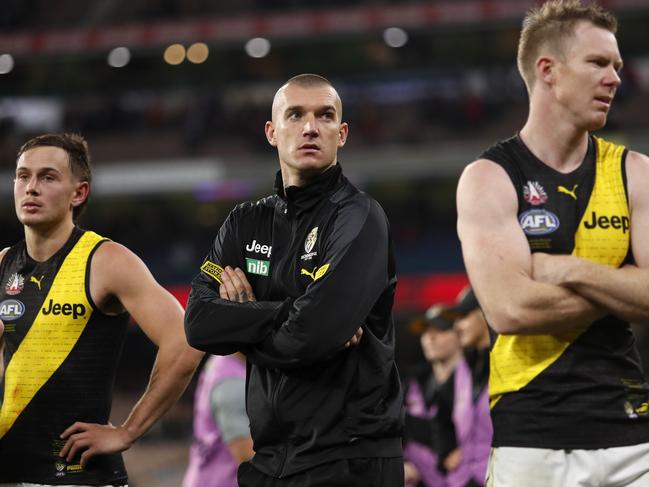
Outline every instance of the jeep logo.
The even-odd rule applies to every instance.
[[[62,304],[58,303],[54,303],[52,299],[50,299],[46,309],[44,306],[41,311],[43,315],[61,315],[68,316],[72,315],[75,320],[79,317],[85,316],[86,312],[86,309],[84,305],[79,303],[73,303],[75,304],[67,303]]]
[[[245,249],[250,252],[255,253],[259,253],[265,255],[270,258],[272,250],[272,246],[267,245],[263,245],[259,243],[254,239],[252,243],[246,245]]]
[[[626,216],[610,216],[603,215],[599,216],[593,211],[590,217],[590,221],[584,221],[585,228],[590,229],[597,227],[604,229],[612,228],[617,229],[622,229],[622,233],[627,233],[630,229],[630,219]]]

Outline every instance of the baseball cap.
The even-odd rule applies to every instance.
[[[464,316],[480,307],[479,303],[471,286],[469,285],[464,288],[459,294],[456,303],[452,306],[449,307],[444,310],[444,315],[446,319],[455,320]]]
[[[449,318],[447,314],[448,307],[443,305],[434,305],[427,309],[424,316],[428,326],[435,328],[441,331],[449,330],[453,328],[453,321],[455,320]]]
[[[428,327],[433,327],[439,330],[444,331],[453,329],[454,321],[466,315],[472,311],[480,307],[474,292],[469,284],[460,292],[454,305],[435,304],[428,308],[423,317],[419,317],[410,322],[409,328],[412,332],[418,334],[425,332]]]
[[[440,331],[447,331],[453,329],[453,319],[447,318],[445,312],[449,307],[441,304],[436,304],[427,309],[425,313],[411,320],[409,324],[409,329],[412,333],[420,335],[426,332],[430,328],[434,328]]]
[[[453,328],[453,321],[444,318],[435,312],[431,314],[427,313],[434,307],[430,307],[424,315],[417,316],[409,322],[408,329],[414,334],[420,335],[426,332],[430,328],[435,328],[441,331],[446,331]],[[442,308],[441,304],[435,307]]]

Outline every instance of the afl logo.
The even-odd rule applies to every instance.
[[[560,227],[560,222],[557,216],[553,213],[549,211],[541,209],[533,209],[522,213],[519,217],[519,222],[525,234],[534,236],[550,234],[556,231]]]
[[[310,253],[313,249],[317,240],[318,227],[314,227],[307,236],[305,240],[304,248],[306,253]]]
[[[21,302],[17,300],[11,299],[0,302],[0,319],[3,321],[13,321],[18,319],[24,314],[25,310],[25,305]]]

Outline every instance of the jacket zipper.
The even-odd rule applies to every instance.
[[[290,267],[290,260],[294,258],[293,250],[295,239],[295,230],[297,225],[297,221],[288,211],[288,203],[280,213],[280,218],[284,218],[283,224],[287,224],[290,229],[288,243],[287,247],[284,249],[284,256],[276,261],[277,265],[275,266],[273,279],[279,279],[277,269],[285,269],[288,263]],[[279,425],[283,422],[280,414],[278,402],[279,392],[286,379],[286,375],[282,374],[278,382],[273,388],[271,396],[271,403],[272,413]],[[276,472],[277,476],[281,476],[287,460],[288,455],[289,441],[284,441],[283,455]]]

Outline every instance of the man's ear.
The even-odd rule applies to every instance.
[[[268,141],[271,146],[276,147],[277,143],[275,135],[275,129],[272,121],[267,121],[265,125],[265,134]]]
[[[84,203],[87,199],[89,195],[90,191],[90,183],[87,181],[82,181],[78,183],[76,188],[75,188],[72,200],[72,207],[77,207]]]
[[[554,58],[547,56],[537,58],[535,65],[536,75],[538,80],[542,82],[550,85],[554,84],[556,74],[557,64]]]
[[[347,123],[346,122],[342,122],[339,129],[339,136],[338,147],[343,147],[345,144],[349,131],[349,127]]]

